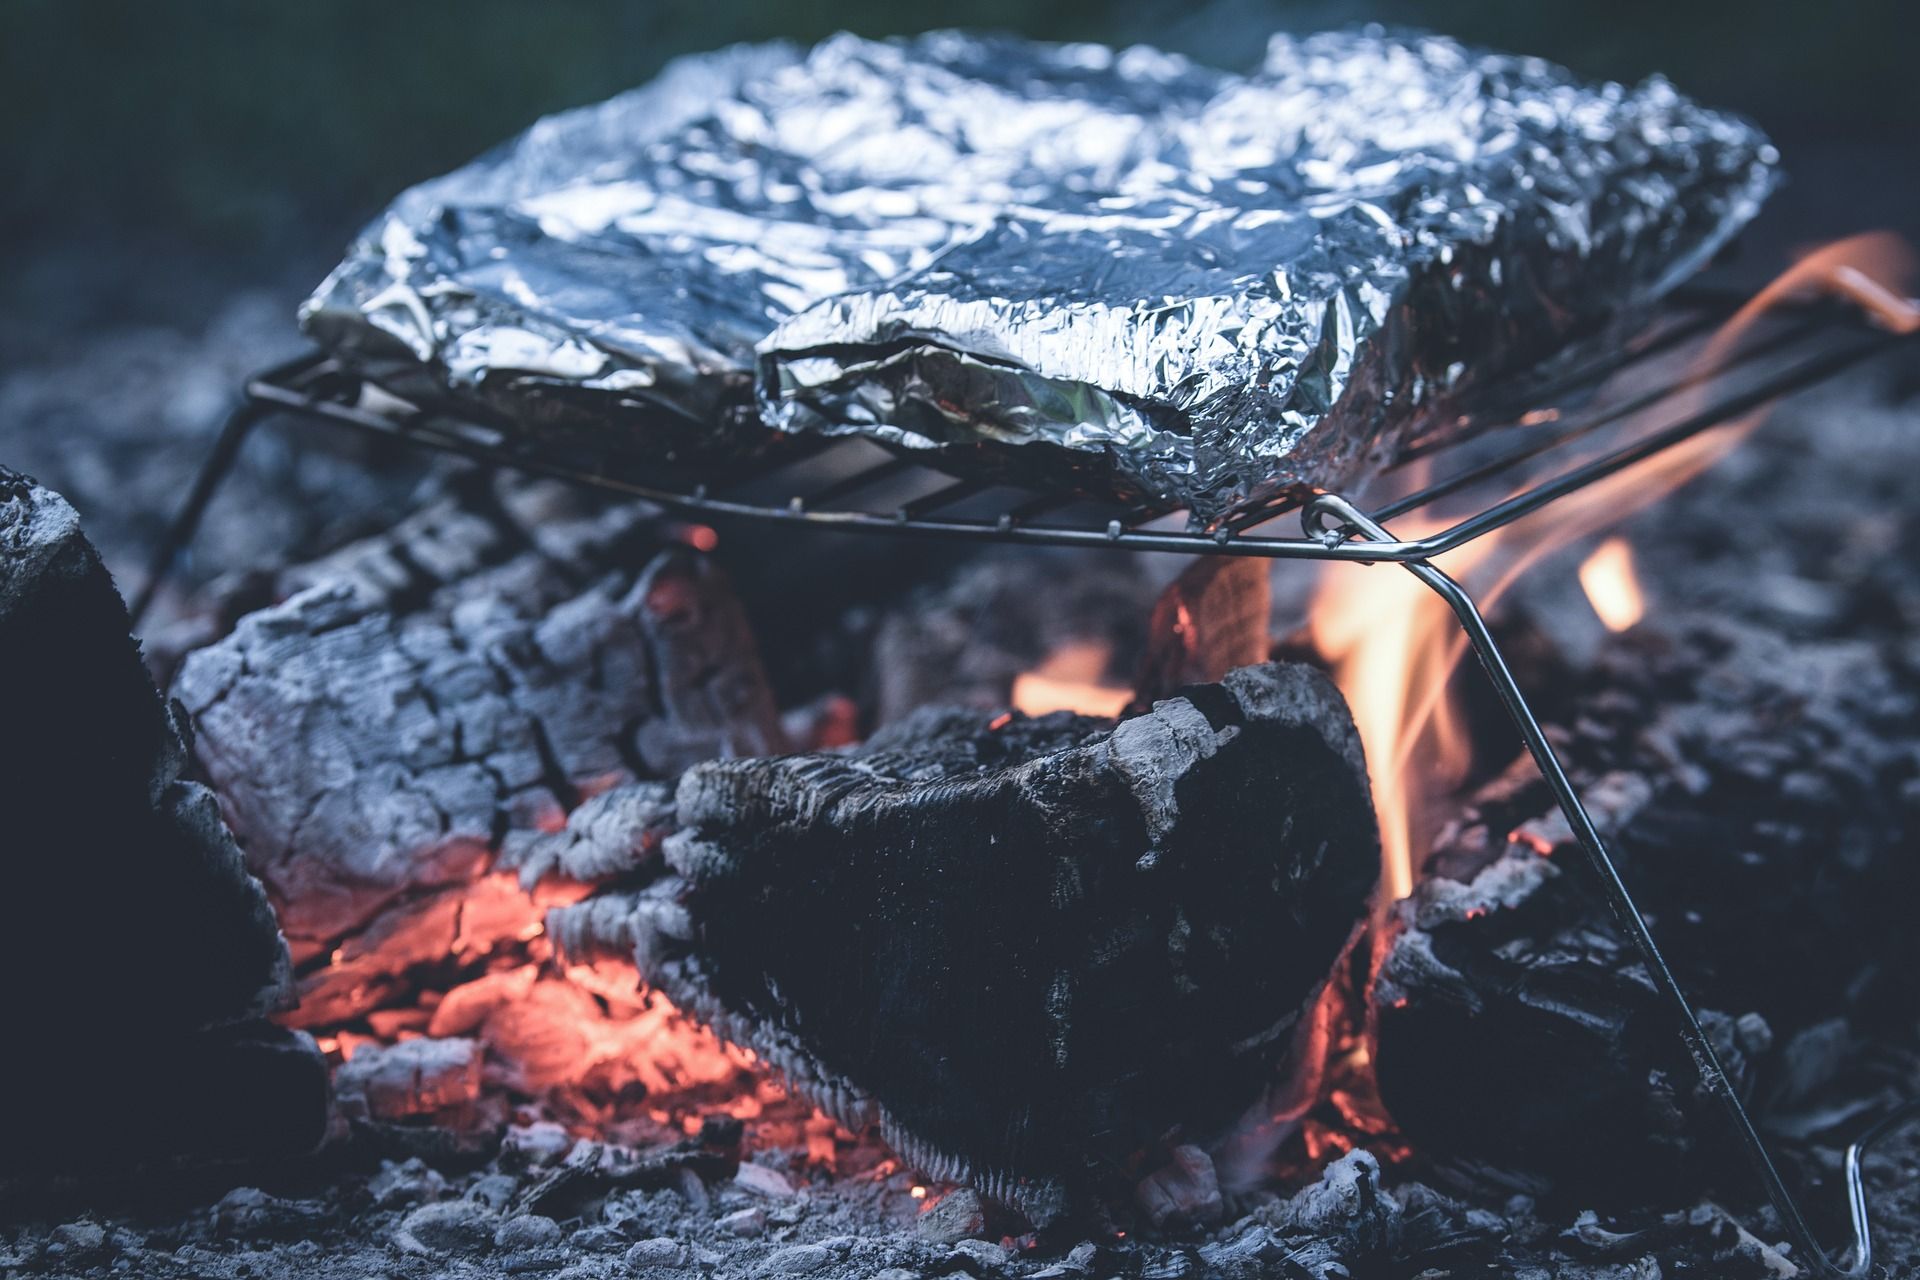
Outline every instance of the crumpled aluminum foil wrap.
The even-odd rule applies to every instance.
[[[774,44],[679,60],[643,89],[552,118],[458,172],[407,192],[367,230],[301,313],[309,332],[399,394],[487,409],[522,428],[584,431],[612,448],[664,456],[726,456],[755,446],[763,423],[782,430],[866,435],[948,466],[1189,506],[1204,523],[1283,491],[1348,484],[1479,383],[1543,357],[1666,291],[1699,267],[1751,217],[1774,183],[1775,151],[1750,123],[1694,105],[1657,77],[1637,87],[1583,83],[1549,63],[1370,29],[1272,40],[1259,72],[1230,76],[1161,52],[941,33],[881,43],[841,35],[805,52]]]

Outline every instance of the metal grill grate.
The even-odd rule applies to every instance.
[[[1383,473],[1371,515],[1381,523],[1415,514],[1442,527],[1417,541],[1359,544],[1292,526],[1281,518],[1300,508],[1297,498],[1280,499],[1214,530],[1188,529],[1183,511],[1148,505],[1127,506],[950,475],[865,441],[795,436],[752,469],[710,476],[659,466],[407,405],[373,392],[337,361],[316,354],[267,372],[246,385],[248,418],[279,412],[303,416],[496,465],[549,475],[648,500],[686,515],[775,521],[824,529],[1018,543],[1303,559],[1418,560],[1458,547],[1643,459],[1825,380],[1899,340],[1836,309],[1808,307],[1771,315],[1726,351],[1709,351],[1713,335],[1735,309],[1729,297],[1697,294],[1671,307],[1630,343],[1534,387],[1522,413],[1485,412],[1419,438]]]

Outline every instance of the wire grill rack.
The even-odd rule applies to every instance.
[[[370,390],[351,370],[317,352],[264,373],[247,383],[238,432],[271,413],[293,414],[495,465],[553,476],[636,497],[697,517],[746,518],[848,532],[1184,553],[1368,561],[1424,559],[1458,547],[1646,457],[1823,381],[1897,340],[1824,308],[1803,308],[1765,322],[1754,336],[1710,365],[1701,363],[1702,347],[1736,307],[1733,295],[1688,294],[1618,350],[1567,369],[1532,389],[1523,413],[1486,412],[1418,439],[1385,471],[1388,482],[1423,474],[1370,513],[1381,522],[1438,510],[1447,501],[1508,479],[1510,492],[1417,541],[1359,545],[1318,532],[1293,532],[1280,518],[1300,505],[1285,497],[1212,530],[1188,529],[1182,512],[1151,504],[1123,505],[974,479],[958,479],[866,441],[796,436],[750,468],[715,475],[636,459],[437,410],[416,408]],[[150,583],[162,576],[186,539],[183,535],[159,547]],[[210,494],[194,493],[185,514],[194,520]],[[216,463],[232,451],[216,445]]]
[[[1365,505],[1340,493],[1284,498],[1213,529],[1190,528],[1182,512],[1151,504],[1121,505],[948,475],[864,441],[795,437],[745,469],[707,476],[384,396],[335,360],[315,352],[250,380],[162,543],[132,610],[137,622],[177,559],[254,425],[274,415],[290,415],[640,498],[695,519],[744,519],[820,530],[1023,544],[1402,565],[1451,607],[1587,856],[1602,894],[1662,993],[1705,1088],[1721,1104],[1805,1265],[1823,1276],[1861,1276],[1871,1270],[1871,1240],[1861,1166],[1865,1145],[1920,1113],[1914,1103],[1884,1116],[1848,1150],[1844,1169],[1852,1240],[1848,1265],[1836,1264],[1818,1242],[1664,958],[1471,595],[1433,560],[1709,431],[1728,429],[1796,392],[1821,384],[1899,343],[1920,350],[1920,341],[1871,328],[1856,312],[1826,304],[1773,309],[1729,342],[1718,337],[1744,300],[1738,293],[1683,291],[1636,336],[1600,355],[1515,386],[1473,416],[1443,424],[1406,447],[1380,478],[1380,493]],[[1418,521],[1423,534],[1402,540],[1387,522]]]

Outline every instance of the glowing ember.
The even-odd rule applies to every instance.
[[[291,1024],[313,1028],[322,1051],[341,1064],[360,1048],[425,1037],[475,1039],[485,1047],[488,1088],[541,1103],[548,1114],[582,1133],[604,1133],[628,1118],[644,1116],[657,1125],[695,1134],[708,1114],[758,1121],[805,1138],[809,1159],[831,1166],[842,1134],[832,1122],[791,1101],[750,1052],[728,1045],[658,996],[642,989],[633,965],[609,959],[557,968],[542,916],[548,905],[578,900],[585,886],[546,880],[529,895],[511,874],[481,874],[442,908],[375,937],[359,938],[330,953],[328,964],[306,977],[307,1004],[285,1016]],[[361,986],[354,978],[362,970],[385,973],[387,958],[402,962],[385,983]]]
[[[1579,581],[1597,616],[1610,631],[1621,632],[1637,624],[1645,613],[1644,599],[1629,544],[1618,536],[1606,539],[1581,565],[1578,572]]]
[[[1038,668],[1015,678],[1010,700],[1016,709],[1032,717],[1063,710],[1091,716],[1112,717],[1121,713],[1133,698],[1131,689],[1119,688],[1103,682],[1112,652],[1105,643],[1077,641],[1060,646]]]

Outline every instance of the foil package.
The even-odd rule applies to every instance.
[[[310,333],[397,394],[489,411],[521,429],[585,432],[610,449],[667,457],[725,458],[756,447],[764,430],[866,435],[944,466],[1189,507],[1206,523],[1284,491],[1349,484],[1480,383],[1541,358],[1671,289],[1751,219],[1774,181],[1774,149],[1746,121],[1694,105],[1657,77],[1637,87],[1583,83],[1549,63],[1370,29],[1272,40],[1258,72],[1231,76],[1161,52],[940,33],[881,43],[841,35],[808,51],[761,45],[676,62],[645,88],[549,120],[466,168],[406,193],[366,231],[301,313]]]

